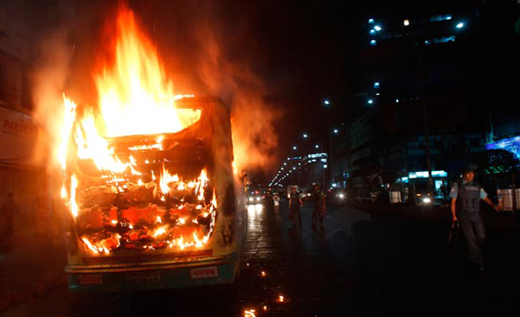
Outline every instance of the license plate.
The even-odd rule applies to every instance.
[[[191,272],[191,278],[194,279],[212,278],[218,276],[218,269],[215,265],[211,267],[207,267],[201,268],[191,269],[190,274]]]
[[[161,282],[161,276],[160,272],[137,272],[135,273],[130,273],[126,275],[126,278],[127,284],[156,284]]]
[[[78,277],[78,281],[80,285],[99,285],[103,284],[103,278],[102,274],[80,274]]]

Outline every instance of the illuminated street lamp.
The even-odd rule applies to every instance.
[[[308,134],[304,133],[303,136],[303,138],[308,138]]]

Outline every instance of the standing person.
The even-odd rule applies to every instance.
[[[312,216],[312,228],[316,230],[316,224],[319,223],[321,228],[323,228],[323,223],[325,211],[325,196],[323,192],[318,184],[314,184],[314,193],[313,197],[314,205]]]
[[[482,249],[486,238],[486,234],[482,220],[480,216],[480,201],[481,199],[497,212],[499,210],[487,196],[487,194],[481,186],[475,180],[475,172],[476,168],[472,165],[464,169],[462,173],[462,179],[454,183],[450,191],[451,205],[451,209],[453,222],[459,221],[467,244],[470,261],[480,272],[484,272],[483,257],[483,253]]]
[[[291,219],[294,227],[297,219],[297,221],[301,230],[302,225],[301,207],[304,205],[299,195],[297,192],[295,187],[291,187],[291,192],[289,198],[289,207],[290,211],[289,218]]]
[[[14,194],[11,192],[9,192],[7,201],[3,205],[0,214],[1,219],[5,222],[5,230],[3,233],[3,238],[11,238],[14,234],[14,219],[15,213],[19,215],[19,210],[17,205],[14,199]]]
[[[275,192],[273,196],[274,208],[276,213],[279,213],[279,210],[280,198],[278,194],[278,193]]]

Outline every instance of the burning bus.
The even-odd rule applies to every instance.
[[[192,96],[174,96],[163,72],[154,48],[136,25],[132,12],[122,7],[118,15],[114,65],[105,65],[95,78],[99,101],[97,106],[78,105],[65,96],[61,140],[57,155],[63,174],[61,196],[68,211],[66,236],[68,253],[68,263],[65,269],[71,291],[94,291],[173,288],[201,285],[232,283],[239,274],[240,255],[246,232],[246,215],[239,185],[233,172],[233,151],[229,110],[218,100],[210,98],[196,98]]]

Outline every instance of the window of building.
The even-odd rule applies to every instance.
[[[435,38],[433,41],[435,44],[444,43],[454,42],[456,38],[456,36],[445,36],[447,37]]]
[[[452,19],[452,16],[448,14],[444,15],[439,15],[430,17],[429,21],[432,22],[447,21]]]

